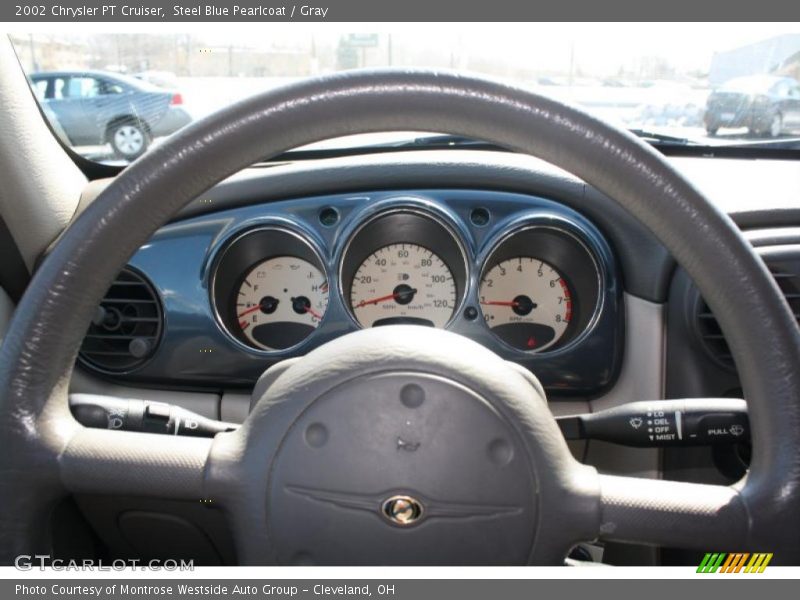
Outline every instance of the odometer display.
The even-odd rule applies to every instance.
[[[432,251],[417,244],[397,243],[380,248],[365,259],[357,269],[350,289],[350,304],[354,316],[364,328],[391,324],[417,324],[443,328],[452,317],[457,304],[457,292],[452,273],[444,261]]]
[[[572,298],[569,287],[563,276],[548,263],[533,257],[515,257],[503,261],[495,265],[484,274],[480,287],[480,303],[487,324],[495,335],[514,348],[525,351],[540,351],[553,346],[563,337],[572,318]]]

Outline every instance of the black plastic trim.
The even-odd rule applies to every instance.
[[[0,286],[8,295],[14,303],[19,302],[27,286],[31,276],[17,245],[4,219],[0,215]]]

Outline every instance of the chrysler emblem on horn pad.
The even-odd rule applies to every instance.
[[[401,527],[407,527],[417,524],[422,520],[443,518],[452,519],[489,519],[520,514],[524,510],[518,506],[450,502],[429,498],[418,499],[409,495],[397,492],[369,493],[357,493],[328,490],[297,485],[287,485],[286,491],[319,502],[353,510],[378,513],[390,524]]]
[[[414,524],[422,517],[423,511],[423,505],[417,500],[409,496],[397,495],[389,498],[384,501],[381,508],[382,514],[393,524],[401,526],[409,526]]]

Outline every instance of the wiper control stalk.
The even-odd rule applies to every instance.
[[[88,394],[72,394],[69,400],[71,410],[76,420],[86,427],[116,430],[154,433],[198,437],[213,437],[217,434],[238,429],[239,425],[211,419],[177,406],[164,403],[133,399],[124,399]]]
[[[727,444],[750,440],[750,430],[746,402],[740,399],[720,398],[709,398],[634,402],[594,413],[556,418],[566,440],[588,439],[605,441],[627,446],[644,447],[670,447]]]

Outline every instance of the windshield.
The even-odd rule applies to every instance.
[[[81,155],[95,161],[125,165],[191,122],[250,95],[307,77],[351,69],[387,66],[445,68],[488,75],[579,106],[657,143],[698,144],[702,146],[745,145],[771,148],[796,147],[800,132],[800,23],[676,24],[517,24],[382,25],[380,30],[334,24],[317,27],[269,25],[205,28],[189,33],[83,33],[16,32],[10,35],[34,94],[57,136]],[[420,138],[421,133],[392,133],[327,141],[319,146],[326,148],[399,143]]]

